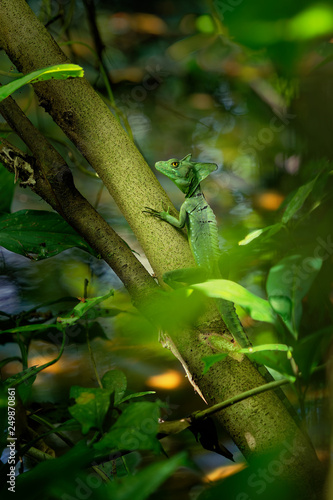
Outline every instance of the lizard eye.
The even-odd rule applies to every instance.
[[[171,166],[176,167],[180,166],[179,165],[179,162],[173,162],[172,161]]]

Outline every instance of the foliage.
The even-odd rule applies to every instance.
[[[96,254],[91,248],[62,217],[55,213],[39,210],[21,210],[12,214],[5,214],[0,217],[0,244],[6,249],[34,260],[38,260],[51,257],[69,248],[77,247],[96,255]],[[0,192],[5,190],[4,185]]]
[[[10,83],[4,86],[0,90],[0,101],[4,99],[19,89],[23,86],[29,83],[34,83],[51,79],[58,79],[63,80],[72,77],[83,77],[84,72],[82,68],[76,65],[72,64],[65,64],[57,66],[53,66],[36,71],[17,79]]]
[[[139,14],[133,1],[97,4],[97,11],[84,13],[90,3],[78,1],[66,2],[35,1],[33,7],[71,59],[83,66],[87,77],[150,162],[190,153],[191,145],[194,158],[223,165],[220,171],[205,181],[204,191],[218,218],[226,279],[194,284],[187,288],[163,293],[153,306],[163,331],[195,322],[203,307],[204,297],[218,297],[233,301],[253,343],[253,349],[239,350],[292,382],[298,409],[305,423],[312,417],[305,397],[314,388],[325,388],[324,369],[332,337],[331,323],[332,245],[332,146],[330,126],[333,102],[329,89],[331,77],[333,11],[331,5],[301,0],[271,4],[260,0],[253,2],[170,2],[142,3]],[[60,436],[66,447],[64,455],[53,458],[47,453],[39,463],[24,463],[29,470],[17,478],[17,495],[35,499],[36,491],[45,499],[72,498],[90,494],[89,498],[146,499],[181,465],[189,465],[181,453],[165,460],[161,454],[162,446],[157,438],[159,415],[169,411],[159,400],[152,401],[152,391],[143,390],[144,378],[138,376],[137,365],[145,375],[170,366],[171,358],[162,355],[156,341],[157,331],[132,307],[123,291],[109,292],[111,285],[119,289],[119,282],[84,241],[60,216],[50,211],[23,185],[14,184],[12,175],[0,167],[0,244],[5,249],[2,253],[4,290],[1,300],[1,345],[14,348],[0,362],[3,377],[0,396],[0,424],[7,430],[7,388],[15,387],[18,401],[17,416],[23,423],[19,434],[22,456],[26,456],[51,436]],[[15,96],[26,112],[51,140],[71,165],[76,182],[111,225],[135,246],[131,232],[79,153],[35,104],[29,86]],[[258,463],[223,482],[202,486],[201,500],[234,495],[235,491],[245,494],[284,495],[275,480],[251,482],[252,475],[274,463],[272,457],[258,457]],[[87,344],[89,364],[96,366],[89,382],[81,384],[81,377],[61,383],[60,394],[52,399],[52,383],[47,395],[38,392],[40,376],[53,377],[50,367],[59,367],[65,350],[77,349]],[[25,84],[48,78],[83,76],[80,66],[48,68],[20,78],[11,69],[12,63],[1,56],[6,79],[16,79],[1,88],[2,99]],[[182,435],[180,443],[194,459],[202,451]],[[218,351],[216,355],[202,360],[205,372],[229,353]],[[95,352],[101,344],[107,360],[107,369],[96,362]],[[169,182],[161,178],[172,198],[180,205],[182,198]],[[313,439],[325,429],[325,415],[320,415]],[[181,418],[186,414],[184,396],[179,396]],[[147,466],[139,462],[151,455],[156,463]],[[88,18],[95,26],[90,35],[83,19]],[[38,437],[29,431],[39,417]],[[1,123],[0,135],[10,135],[10,128]],[[2,462],[0,472],[5,479],[9,466]],[[16,372],[10,371],[15,361],[20,367]],[[283,485],[292,498],[291,485]],[[97,27],[104,43],[98,44]],[[50,360],[49,345],[56,348]],[[109,369],[111,364],[126,370]],[[6,291],[14,305],[5,300]],[[3,436],[0,448],[7,448]],[[42,406],[48,400],[51,410]],[[23,404],[29,411],[28,422]]]

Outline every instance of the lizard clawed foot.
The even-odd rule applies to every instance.
[[[169,213],[170,207],[168,207],[167,211],[164,211],[163,206],[162,204],[162,211],[158,211],[154,209],[149,207],[145,207],[146,210],[143,211],[143,213],[147,213],[147,214],[155,217],[162,220],[167,220],[166,218],[171,214]]]
[[[161,212],[158,211],[154,209],[149,207],[145,207],[145,210],[141,212],[146,214],[151,215],[157,218],[161,218]]]

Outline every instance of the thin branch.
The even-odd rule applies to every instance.
[[[70,169],[62,157],[24,114],[13,99],[9,97],[0,103],[0,112],[14,131],[19,135],[33,153],[34,158],[25,154],[5,140],[0,139],[0,159],[7,168],[19,175],[25,184],[38,194],[58,212],[97,252],[110,266],[116,273],[135,300],[140,300],[140,296],[150,293],[157,285],[153,279],[121,238],[107,223],[81,194],[75,187]],[[27,177],[27,171],[33,172],[33,178]]]
[[[192,422],[198,420],[202,419],[215,413],[221,410],[233,405],[238,402],[242,401],[250,397],[263,393],[267,391],[276,389],[278,387],[291,383],[291,381],[287,379],[276,381],[271,382],[244,392],[228,399],[210,407],[204,410],[193,413],[191,417]]]
[[[159,426],[158,436],[161,438],[167,435],[174,434],[181,432],[192,425],[196,421],[201,420],[221,410],[231,406],[248,398],[269,391],[286,384],[291,383],[288,379],[282,379],[284,380],[274,381],[255,388],[241,393],[235,396],[210,407],[202,411],[198,411],[193,413],[188,417],[173,421],[162,421]]]

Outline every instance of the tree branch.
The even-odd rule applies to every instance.
[[[98,174],[128,222],[141,245],[158,278],[162,282],[162,274],[173,269],[194,266],[194,261],[184,234],[142,213],[146,205],[159,210],[162,202],[165,206],[174,207],[135,145],[129,138],[108,107],[83,77],[64,81],[51,80],[34,84],[34,89],[40,99],[40,103],[79,150]],[[0,44],[17,68],[25,74],[37,69],[60,63],[70,62],[24,0],[1,0],[0,5],[1,26],[0,33]],[[171,211],[175,216],[176,212],[173,207]]]
[[[134,255],[126,244],[81,194],[75,187],[71,171],[61,156],[40,132],[34,126],[11,97],[9,97],[0,103],[0,112],[14,131],[19,135],[34,155],[34,160],[6,141],[1,139],[0,159],[5,166],[13,172],[21,164],[16,161],[15,167],[15,157],[29,164],[34,173],[34,184],[30,183],[31,189],[39,195],[57,211],[101,256],[117,274],[136,302],[140,302],[146,295],[152,292],[157,286],[154,280]]]

